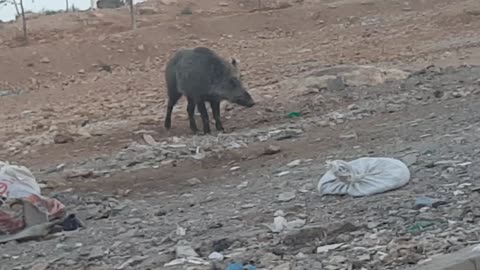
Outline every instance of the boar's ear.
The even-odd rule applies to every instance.
[[[231,64],[235,67],[237,67],[237,60],[234,58],[231,59]]]

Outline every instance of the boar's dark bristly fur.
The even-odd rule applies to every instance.
[[[187,110],[190,128],[195,133],[198,131],[194,117],[195,107],[197,107],[201,115],[203,126],[203,130],[205,134],[210,133],[209,118],[205,102],[209,102],[211,107],[217,130],[224,131],[220,118],[220,101],[225,100],[247,107],[252,107],[255,103],[239,78],[239,73],[236,60],[234,59],[230,62],[226,61],[209,48],[203,47],[197,47],[192,49],[184,49],[177,51],[167,63],[165,73],[165,77],[168,95],[168,106],[164,125],[167,130],[171,128],[171,116],[173,108],[178,101],[182,96],[186,96],[188,101]]]

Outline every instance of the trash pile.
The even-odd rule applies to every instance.
[[[0,243],[12,241],[28,240],[42,238],[55,231],[62,230],[68,231],[77,229],[83,225],[75,216],[66,214],[65,206],[59,201],[55,199],[42,196],[40,188],[35,178],[29,169],[23,166],[11,165],[4,162],[0,162]]]

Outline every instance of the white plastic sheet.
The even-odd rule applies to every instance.
[[[328,194],[348,194],[355,197],[371,195],[381,193],[402,187],[408,183],[410,179],[410,172],[407,166],[402,162],[396,159],[379,157],[364,157],[348,162],[341,160],[327,161],[327,165],[329,169],[319,180],[317,188],[318,192],[323,195]]]

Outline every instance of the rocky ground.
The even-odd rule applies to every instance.
[[[218,2],[203,0],[189,7],[193,10],[192,16],[181,13],[189,4],[179,1],[149,2],[150,15],[139,14],[139,30],[129,31],[126,10],[65,14],[36,18],[30,46],[19,47],[11,35],[15,25],[3,25],[0,77],[3,86],[0,92],[2,159],[29,166],[38,178],[44,193],[61,201],[86,224],[82,230],[54,234],[40,241],[3,244],[0,248],[2,258],[1,269],[223,269],[230,260],[254,262],[258,269],[406,269],[480,241],[476,224],[479,220],[477,171],[478,113],[480,87],[478,43],[478,3],[471,1],[347,1],[263,2],[265,11],[254,11],[258,1]],[[173,131],[163,131],[164,85],[161,74],[164,62],[174,49],[195,44],[211,45],[224,54],[238,57],[257,106],[247,109],[224,104],[223,115],[227,133],[204,136],[191,136],[186,122],[184,103],[174,112]],[[366,156],[397,157],[409,166],[411,177],[409,184],[397,190],[371,197],[319,196],[315,186],[326,170],[325,161],[335,159],[350,160]],[[276,216],[283,216],[297,228],[273,233],[269,227]]]

